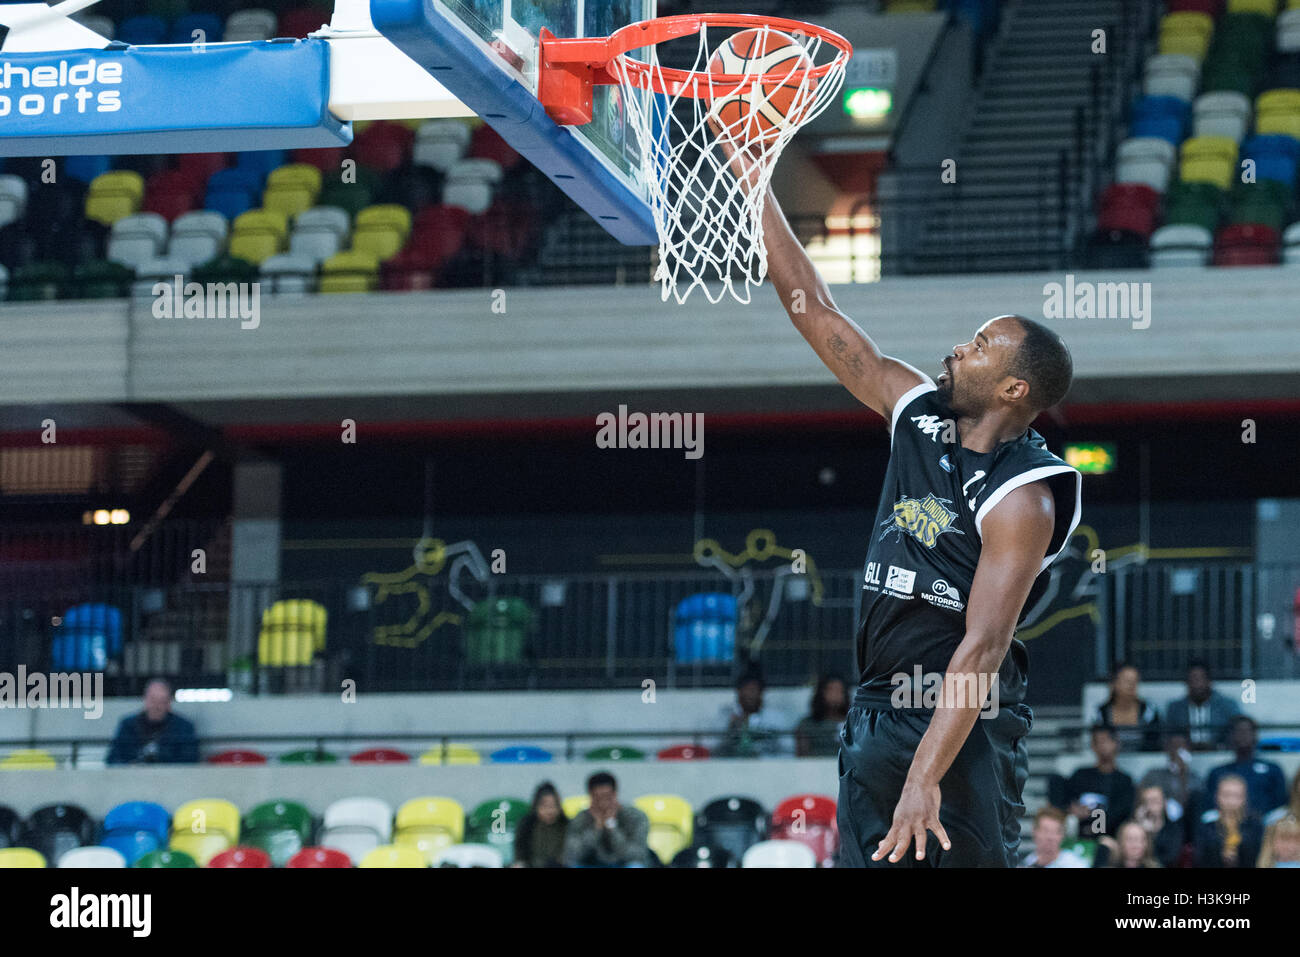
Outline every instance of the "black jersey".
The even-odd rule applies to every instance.
[[[986,515],[1013,489],[1034,481],[1047,480],[1055,499],[1055,530],[1025,607],[1032,607],[1048,584],[1048,567],[1063,550],[1078,523],[1081,510],[1081,474],[1048,450],[1042,437],[1032,429],[984,454],[962,447],[956,435],[955,416],[940,399],[935,385],[928,381],[908,391],[896,402],[891,423],[891,455],[868,550],[863,585],[863,609],[856,647],[862,698],[888,700],[894,675],[913,676],[918,665],[923,675],[943,674],[964,635],[966,604],[981,551],[981,526]],[[1001,693],[1003,705],[1022,699],[1027,669],[1023,645],[1015,639],[1002,669]]]

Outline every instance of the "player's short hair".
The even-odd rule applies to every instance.
[[[594,773],[587,779],[586,786],[588,793],[599,787],[608,786],[617,791],[617,785],[615,777],[607,771],[599,771]]]
[[[1030,387],[1030,396],[1035,408],[1040,411],[1058,404],[1066,395],[1071,385],[1073,373],[1072,357],[1065,343],[1059,335],[1043,324],[1021,316],[1015,316],[1023,331],[1023,339],[1007,370],[1008,374],[1027,382]]]

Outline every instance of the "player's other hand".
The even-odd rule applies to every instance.
[[[891,829],[871,857],[874,862],[887,855],[890,863],[898,863],[914,840],[916,845],[916,861],[924,860],[927,840],[927,831],[934,831],[945,851],[951,849],[951,842],[939,820],[940,790],[937,785],[928,786],[918,785],[908,782],[904,787],[894,813]]]

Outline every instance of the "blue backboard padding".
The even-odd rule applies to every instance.
[[[0,59],[0,97],[8,97],[9,113],[0,117],[0,155],[19,156],[216,152],[342,146],[352,141],[351,127],[329,113],[329,49],[326,40],[306,40],[208,44],[201,51],[186,45],[8,54]],[[32,73],[19,74],[40,67],[54,67],[57,77],[43,71],[38,85]],[[93,63],[93,82],[73,83],[91,75],[86,68]],[[22,115],[23,103],[28,111],[42,110],[38,115]],[[100,107],[115,104],[120,108],[101,112]],[[75,98],[84,88],[91,96]],[[120,83],[111,79],[120,68]],[[104,64],[116,67],[101,74]]]
[[[650,209],[638,193],[592,154],[592,147],[580,140],[571,129],[554,123],[531,92],[512,75],[496,65],[429,0],[370,0],[371,18],[377,30],[446,87],[461,102],[494,128],[513,148],[541,170],[612,235],[627,245],[658,245],[658,235]]]

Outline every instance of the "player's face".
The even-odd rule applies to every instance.
[[[1019,323],[1013,317],[999,317],[983,324],[969,342],[954,346],[952,354],[942,360],[944,371],[937,380],[939,396],[958,415],[978,415],[992,407],[1000,386],[1007,377],[1006,372],[1023,336]]]

